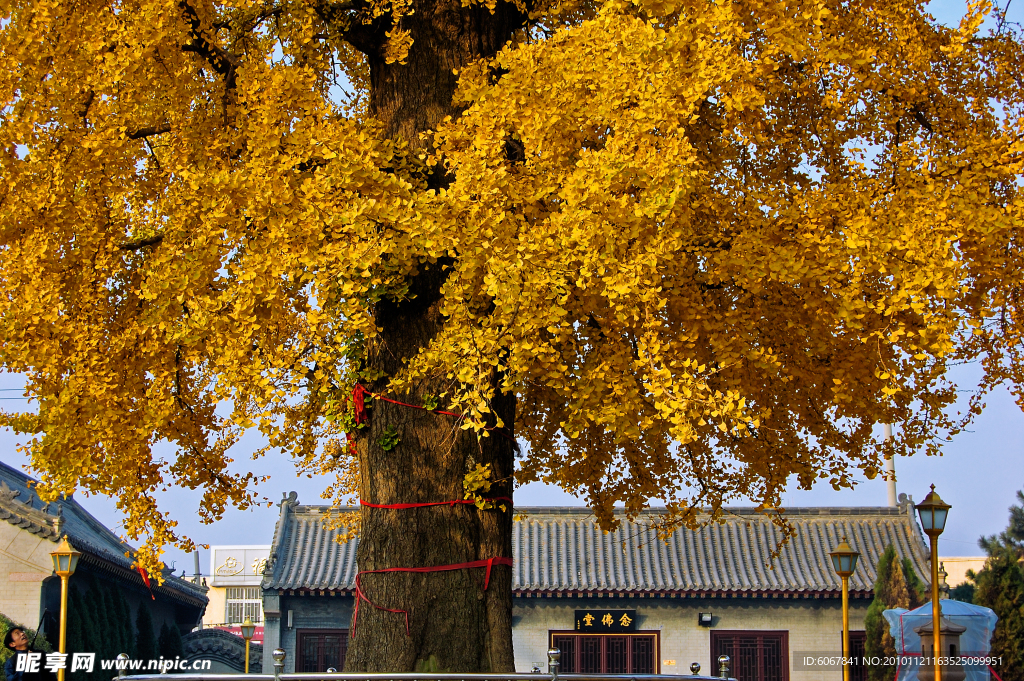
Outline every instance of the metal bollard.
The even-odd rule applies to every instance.
[[[722,655],[718,657],[719,667],[719,678],[729,679],[729,667],[731,660],[728,655]]]
[[[124,678],[126,674],[125,670],[127,666],[127,661],[129,660],[129,656],[125,653],[121,653],[117,655],[116,660],[120,663],[117,667],[117,678]]]
[[[275,681],[279,681],[280,674],[283,672],[286,653],[284,649],[278,648],[273,651],[272,656],[274,663],[274,675]]]
[[[701,665],[697,662],[693,662],[690,666],[690,670],[693,675],[698,675],[701,669]]]
[[[561,651],[557,648],[552,648],[548,650],[548,670],[551,676],[552,681],[557,681],[560,663]]]

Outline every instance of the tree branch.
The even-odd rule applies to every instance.
[[[142,127],[126,132],[126,136],[133,140],[137,140],[146,138],[152,136],[165,133],[170,131],[170,127],[169,123],[166,122],[153,126]]]
[[[134,252],[150,246],[156,245],[162,242],[164,236],[159,234],[134,241],[122,244],[117,247],[121,250]]]
[[[79,112],[79,115],[84,125],[88,126],[88,114],[92,104],[93,104],[95,97],[95,91],[91,89],[87,93],[85,99]]]
[[[275,5],[269,8],[265,9],[249,19],[244,25],[246,31],[250,31],[268,18],[279,17],[284,11],[283,7]],[[219,30],[231,27],[233,21],[227,21],[214,22],[214,29]]]
[[[327,25],[338,31],[342,38],[358,51],[368,55],[377,53],[386,38],[385,32],[389,27],[390,22],[379,18],[366,24],[357,16],[353,16],[352,10],[356,10],[355,15],[360,10],[366,10],[366,3],[361,0],[341,0],[337,2],[321,2],[314,5],[314,10],[319,18]]]
[[[194,53],[204,58],[216,72],[223,76],[229,89],[234,87],[235,71],[238,65],[238,59],[226,50],[205,37],[202,28],[202,24],[197,11],[187,0],[180,0],[179,4],[185,17],[189,21],[192,40],[181,47],[185,51]]]

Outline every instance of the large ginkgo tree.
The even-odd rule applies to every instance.
[[[956,394],[943,377],[951,361],[984,356],[992,382],[1015,374],[1024,149],[1022,45],[983,2],[973,2],[958,27],[939,26],[920,1],[883,0],[0,0],[0,364],[25,376],[33,407],[1,421],[24,434],[44,497],[79,489],[116,496],[130,537],[146,540],[137,559],[152,569],[166,543],[192,546],[155,502],[154,493],[170,485],[202,490],[204,517],[260,502],[254,476],[228,454],[241,433],[258,428],[271,456],[291,456],[303,470],[333,474],[327,496],[385,506],[471,499],[474,504],[362,509],[359,569],[466,567],[441,571],[363,574],[358,625],[346,662],[348,670],[511,670],[511,492],[516,482],[542,479],[584,496],[607,528],[619,503],[632,517],[653,501],[664,504],[663,527],[700,522],[730,500],[750,498],[775,508],[788,479],[845,486],[858,474],[876,475],[885,455],[934,448],[960,422],[946,414]],[[883,446],[871,433],[878,422],[901,424],[899,442]]]

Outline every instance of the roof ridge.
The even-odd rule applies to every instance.
[[[793,507],[778,509],[764,509],[754,506],[726,506],[721,508],[722,513],[767,516],[777,512],[784,516],[794,515],[827,516],[858,515],[869,515],[874,514],[895,517],[905,515],[898,507],[880,506],[865,506],[833,507],[829,506]],[[591,508],[584,506],[516,506],[515,509],[524,513],[548,513],[554,515],[594,515]],[[337,512],[352,512],[362,510],[354,506],[336,507],[326,505],[295,504],[292,512],[296,514],[313,515],[322,515],[328,511]],[[669,511],[664,507],[650,507],[640,511],[640,515],[661,514]],[[626,515],[626,509],[617,507],[612,510],[617,515]],[[710,509],[702,508],[698,511],[703,514],[708,514]]]

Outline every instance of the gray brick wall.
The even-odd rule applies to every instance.
[[[838,655],[841,645],[841,609],[838,599],[718,599],[578,598],[516,598],[513,609],[513,636],[516,672],[528,672],[534,663],[546,670],[549,632],[573,630],[575,610],[584,608],[637,610],[637,630],[656,631],[660,634],[659,666],[661,674],[688,674],[691,662],[699,662],[704,674],[711,670],[711,630],[741,630],[788,631],[790,681],[841,681],[841,672],[799,671],[793,669],[794,652],[831,652]],[[851,630],[862,630],[869,601],[855,601],[851,606]],[[714,616],[712,628],[700,626],[697,621],[699,612],[711,612]]]
[[[280,595],[279,599],[281,616],[277,627],[268,617],[265,633],[265,654],[264,668],[269,674],[273,670],[271,654],[274,648],[279,646],[286,651],[285,672],[292,673],[296,667],[296,646],[298,630],[309,629],[349,629],[354,601],[351,596],[296,596]],[[277,642],[273,644],[267,636],[272,633],[277,634]],[[288,612],[291,611],[291,627],[288,626]],[[271,609],[265,596],[264,608]]]
[[[584,608],[637,610],[637,630],[659,632],[659,671],[663,674],[688,674],[691,662],[700,662],[704,674],[712,670],[711,633],[712,629],[731,630],[788,631],[790,681],[841,681],[841,672],[799,671],[793,668],[793,654],[800,652],[840,652],[841,613],[839,599],[745,599],[723,598],[696,599],[678,598],[515,598],[513,605],[513,638],[516,672],[528,672],[535,663],[546,671],[550,631],[572,631],[575,610]],[[278,642],[274,642],[276,628],[274,619],[268,619],[265,632],[265,669],[268,674],[272,669],[271,651],[278,645],[287,651],[285,672],[295,671],[297,631],[303,629],[349,629],[354,599],[346,596],[281,596],[280,600],[280,634]],[[851,604],[851,630],[861,630],[869,601],[857,600]],[[714,616],[712,628],[700,626],[697,621],[699,612],[711,612]],[[288,611],[292,612],[292,626],[288,627]],[[272,609],[266,598],[265,607]]]

